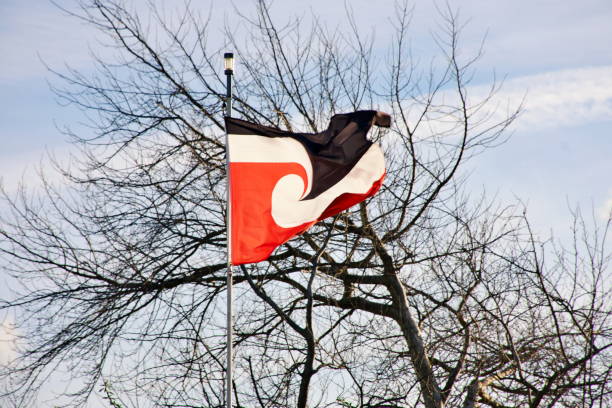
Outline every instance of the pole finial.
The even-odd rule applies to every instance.
[[[225,74],[230,76],[233,72],[234,68],[234,54],[231,52],[228,52],[224,53],[224,62]]]

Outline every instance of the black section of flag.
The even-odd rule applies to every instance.
[[[373,124],[383,127],[390,127],[390,116],[384,113],[371,110],[341,114],[337,114],[333,116],[327,129],[318,133],[294,133],[260,125],[234,118],[226,118],[226,125],[228,134],[250,134],[271,137],[290,137],[300,142],[307,152],[312,163],[313,175],[312,187],[308,195],[301,200],[306,200],[315,198],[345,177],[373,143],[367,139],[367,133]]]

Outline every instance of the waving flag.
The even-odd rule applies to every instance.
[[[385,127],[390,127],[390,115],[375,111],[358,111],[333,116],[326,131],[313,134],[288,132],[229,117],[225,120],[228,136],[231,214],[231,261],[233,265],[257,262],[267,259],[274,249],[294,236],[301,233],[320,220],[338,213],[377,193],[385,174],[384,158],[380,147],[367,139],[366,135],[373,124]]]

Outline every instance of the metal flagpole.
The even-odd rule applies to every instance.
[[[230,172],[229,155],[228,134],[226,128],[226,174],[227,180],[226,199],[227,211],[226,215],[227,257],[227,330],[226,348],[227,352],[226,359],[226,408],[232,408],[233,374],[233,274],[231,260],[231,212],[230,189]],[[224,63],[226,79],[226,110],[225,114],[227,118],[232,116],[232,79],[234,64],[234,58],[233,53],[224,53]]]

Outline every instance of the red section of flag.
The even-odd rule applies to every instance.
[[[294,236],[304,231],[316,221],[291,228],[281,228],[274,221],[271,214],[271,202],[272,192],[277,182],[284,176],[288,174],[295,174],[301,177],[306,185],[307,177],[303,167],[296,163],[265,163],[231,162],[230,167],[230,172],[232,216],[232,226],[231,230],[232,242],[232,265],[257,262],[267,259],[274,249]]]
[[[231,261],[233,265],[258,262],[267,259],[276,248],[293,237],[303,232],[322,219],[335,215],[373,195],[378,191],[382,183],[384,176],[372,185],[371,189],[366,194],[344,194],[336,198],[322,214],[319,218],[296,227],[284,228],[277,225],[274,220],[271,213],[271,202],[272,192],[277,182],[286,175],[295,174],[301,177],[306,185],[307,177],[303,167],[296,163],[264,163],[232,162],[230,166],[232,221],[231,235],[232,239],[232,257]]]

